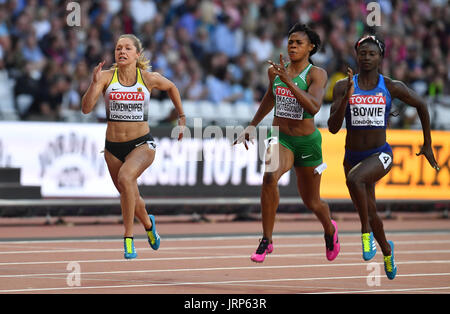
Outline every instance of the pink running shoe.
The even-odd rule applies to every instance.
[[[260,243],[256,251],[256,252],[251,255],[251,260],[255,262],[259,262],[260,263],[264,261],[266,254],[270,254],[273,250],[273,244],[271,243],[269,243],[268,239],[264,238],[263,237],[260,241]]]
[[[329,261],[331,261],[335,259],[339,253],[340,249],[340,244],[338,238],[338,230],[336,222],[332,219],[331,221],[335,228],[335,232],[333,236],[333,237],[325,235],[326,249],[326,256]]]

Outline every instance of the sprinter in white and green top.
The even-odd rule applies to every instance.
[[[268,147],[265,155],[266,167],[263,180],[261,199],[263,236],[255,253],[251,255],[251,260],[258,262],[264,261],[266,254],[271,253],[273,249],[272,236],[277,208],[279,203],[278,179],[294,166],[297,178],[298,189],[305,205],[316,214],[324,229],[326,246],[326,258],[331,261],[337,257],[340,247],[338,240],[336,223],[331,220],[328,205],[320,199],[320,188],[321,174],[326,166],[322,161],[321,135],[314,123],[314,116],[320,109],[325,92],[327,81],[327,75],[326,71],[311,64],[310,58],[318,49],[320,45],[320,37],[306,25],[296,24],[289,30],[287,48],[290,62],[286,65],[281,54],[279,64],[269,61],[271,65],[268,72],[270,82],[259,108],[250,124],[238,138],[235,143],[243,143],[247,148],[247,142],[255,134],[254,129],[264,117],[274,109],[274,117],[271,131],[266,142]]]
[[[275,106],[274,115],[277,117],[298,120],[309,119],[313,118],[313,115],[304,109],[290,89],[287,86],[281,79],[277,74],[274,80],[272,89],[275,99]],[[311,62],[300,74],[292,78],[292,80],[297,87],[302,90],[307,91],[308,89],[308,84],[306,78],[312,66]],[[289,65],[289,62],[286,66],[286,69]]]

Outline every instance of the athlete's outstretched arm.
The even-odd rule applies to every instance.
[[[178,89],[174,83],[160,74],[156,72],[144,72],[144,79],[146,83],[151,89],[155,88],[162,91],[166,91],[174,106],[178,114],[178,124],[180,127],[180,131],[178,136],[178,140],[182,139],[184,132],[184,128],[186,124],[186,119],[182,105],[181,97]]]
[[[179,116],[184,115],[181,98],[179,91],[175,84],[171,81],[160,74],[156,72],[144,72],[144,78],[146,83],[151,89],[155,88],[162,91],[166,91],[169,97],[173,103],[177,112]]]
[[[330,132],[334,134],[338,132],[342,125],[345,115],[346,106],[350,98],[354,91],[353,72],[349,67],[347,70],[348,78],[337,81],[333,89],[333,102],[330,109],[330,116],[328,120],[328,128]]]
[[[274,103],[273,94],[270,86],[269,86],[262,100],[258,109],[250,123],[250,125],[256,127],[273,108],[274,107]]]
[[[100,95],[105,85],[105,76],[106,71],[102,72],[102,68],[106,61],[102,61],[94,68],[91,83],[82,98],[81,106],[83,114],[87,114],[91,112],[95,106]]]
[[[238,137],[233,143],[233,145],[243,143],[246,149],[248,149],[247,141],[252,142],[254,137],[256,136],[256,127],[273,108],[275,103],[274,100],[274,96],[272,90],[272,84],[275,76],[273,67],[271,66],[268,70],[269,81],[269,85],[257,110],[254,116],[249,125]]]
[[[387,85],[392,98],[397,98],[403,102],[411,106],[416,108],[421,122],[423,133],[424,142],[422,147],[417,155],[423,154],[427,159],[431,166],[437,170],[439,170],[438,164],[435,159],[431,144],[432,144],[431,135],[430,118],[426,102],[416,93],[402,82],[394,80],[386,79]]]

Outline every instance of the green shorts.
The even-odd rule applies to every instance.
[[[322,139],[320,131],[316,127],[316,130],[311,134],[304,136],[291,136],[281,132],[280,130],[278,138],[280,144],[292,151],[294,155],[294,167],[314,167],[319,165],[323,163],[322,152],[322,146],[321,148]],[[268,138],[272,138],[272,128],[268,134]]]

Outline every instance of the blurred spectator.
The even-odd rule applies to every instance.
[[[37,44],[37,39],[34,33],[30,33],[26,38],[24,44],[22,48],[22,53],[24,60],[32,66],[32,70],[38,71],[39,75],[46,63],[46,59],[40,48]]]
[[[14,90],[14,95],[15,105],[18,114],[21,119],[26,119],[29,115],[34,109],[37,105],[38,98],[35,96],[39,94],[39,76],[37,76],[32,64],[30,63],[26,63],[24,70],[17,78]]]
[[[206,99],[208,91],[202,79],[203,78],[201,69],[198,63],[194,63],[189,70],[190,74],[190,80],[186,88],[185,97],[186,99],[196,101]]]
[[[124,33],[134,33],[143,41],[145,54],[151,59],[152,71],[158,71],[176,83],[183,98],[196,101],[207,100],[215,102],[259,102],[267,88],[267,59],[278,61],[280,52],[288,59],[286,51],[287,33],[291,26],[298,21],[310,24],[320,35],[323,47],[312,58],[313,63],[327,70],[329,79],[324,105],[331,101],[332,88],[337,80],[345,76],[345,67],[355,68],[353,43],[363,34],[375,32],[386,42],[386,52],[381,71],[384,75],[403,81],[421,95],[432,100],[448,96],[450,92],[449,14],[450,8],[446,0],[418,1],[400,0],[396,1],[380,0],[382,15],[381,26],[373,28],[366,25],[367,1],[357,0],[340,1],[332,0],[317,1],[259,0],[79,0],[81,8],[81,26],[69,27],[66,23],[68,1],[38,0],[2,0],[0,4],[0,65],[16,83],[12,91],[20,119],[65,119],[61,112],[78,111],[77,103],[89,84],[91,69],[102,60],[106,60],[105,69],[113,63],[114,46],[118,36]],[[398,117],[395,121],[395,127],[412,127],[416,118],[403,109],[403,104],[398,103]],[[165,99],[167,94],[154,92],[152,98]]]
[[[248,51],[254,55],[257,62],[261,63],[267,61],[272,57],[272,53],[274,48],[272,37],[269,29],[261,27],[256,31],[256,33],[251,35],[248,42]],[[279,58],[274,61],[278,62]]]
[[[64,97],[70,90],[70,86],[69,79],[61,75],[57,75],[59,76],[52,77],[48,88],[44,90],[41,96],[41,101],[39,104],[39,111],[44,120],[56,121],[61,119],[61,111]]]
[[[156,5],[154,1],[140,0],[131,0],[131,4],[130,8],[131,14],[135,23],[136,27],[138,28],[144,23],[148,21],[151,21],[154,17],[156,15],[157,9]]]
[[[214,68],[214,72],[208,75],[206,79],[206,84],[208,91],[208,100],[209,100],[217,104],[224,100],[231,95],[231,85],[227,78],[227,69],[225,65],[221,65]]]
[[[173,82],[177,87],[179,91],[182,98],[186,97],[187,88],[189,84],[190,80],[190,75],[188,74],[187,67],[185,62],[181,60],[180,60],[174,64],[174,72],[172,78],[171,78]]]
[[[43,36],[45,36],[50,30],[51,29],[50,16],[48,9],[45,7],[40,7],[37,12],[35,21],[33,23],[33,27],[36,33],[37,40],[41,40]]]
[[[220,18],[221,22],[217,25],[213,33],[211,34],[213,39],[212,44],[216,52],[222,52],[226,54],[229,58],[234,58],[242,53],[244,44],[243,39],[243,33],[241,29],[237,28],[238,25],[236,23],[230,16],[226,15]]]

